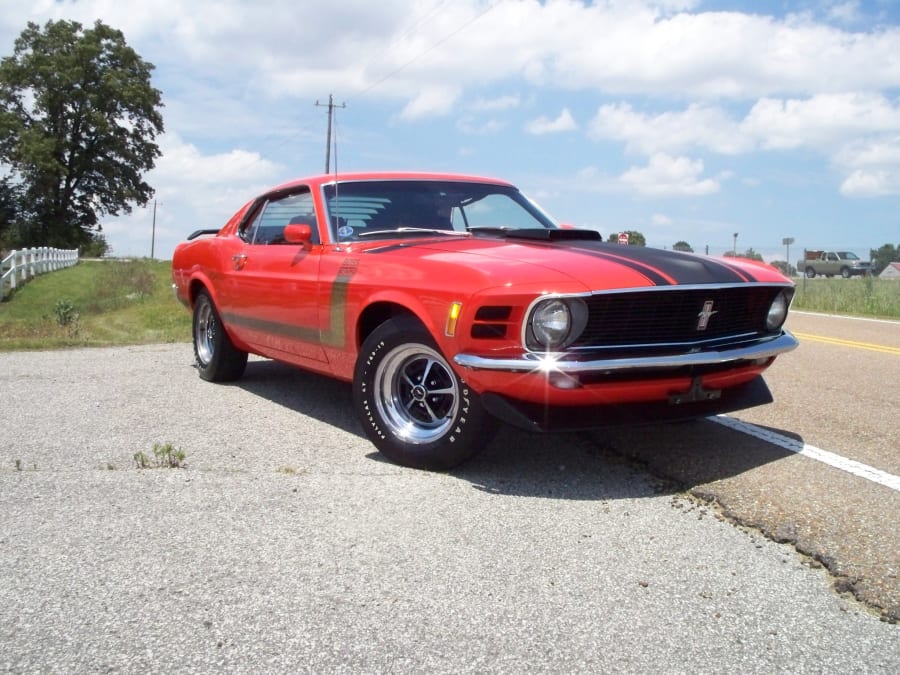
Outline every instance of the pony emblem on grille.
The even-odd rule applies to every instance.
[[[702,311],[698,315],[697,331],[702,331],[707,329],[711,317],[719,311],[713,309],[714,301],[708,300],[704,302]]]

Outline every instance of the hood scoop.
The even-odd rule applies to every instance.
[[[582,229],[559,229],[537,228],[530,228],[526,229],[512,229],[505,231],[506,239],[521,239],[535,241],[571,241],[575,240],[584,241],[602,241],[602,236],[598,231]]]

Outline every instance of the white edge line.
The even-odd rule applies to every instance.
[[[894,325],[900,325],[900,321],[888,319],[880,319],[868,317],[851,316],[847,315],[831,314],[801,310],[797,310],[791,309],[789,315],[797,315],[814,316],[828,318],[850,320],[861,321],[873,323],[880,323]]]
[[[773,444],[790,451],[807,457],[841,470],[900,492],[900,477],[862,463],[776,433],[746,422],[722,415],[706,418],[714,422]]]

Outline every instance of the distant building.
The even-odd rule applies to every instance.
[[[900,279],[900,262],[891,262],[879,275],[879,279]]]

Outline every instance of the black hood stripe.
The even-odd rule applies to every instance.
[[[606,259],[628,267],[643,274],[656,285],[687,285],[741,283],[755,280],[732,266],[715,259],[659,249],[594,242],[574,242],[557,245],[577,250],[586,254]]]
[[[659,270],[655,268],[629,258],[616,255],[610,252],[588,249],[582,246],[573,246],[579,253],[583,253],[598,258],[610,261],[638,272],[650,281],[653,285],[660,286],[672,285],[678,282],[674,279],[664,275]]]

